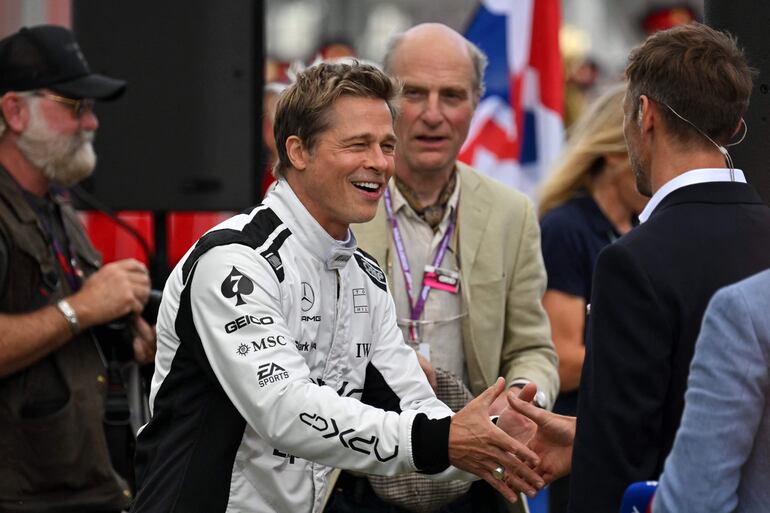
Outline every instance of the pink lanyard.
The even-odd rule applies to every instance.
[[[386,189],[384,196],[387,218],[392,228],[393,239],[405,282],[407,297],[410,309],[410,320],[415,321],[419,320],[423,312],[431,287],[423,283],[422,288],[416,302],[412,301],[413,280],[404,244],[396,218],[393,214],[392,201],[390,189]],[[450,218],[449,225],[439,244],[432,263],[433,267],[439,267],[444,257],[456,225],[456,209],[453,209]],[[413,322],[409,327],[409,334],[410,342],[415,343],[419,342],[416,326]]]

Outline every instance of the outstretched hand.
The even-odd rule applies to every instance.
[[[505,401],[505,407],[499,414],[497,426],[513,438],[526,445],[530,442],[537,432],[537,424],[529,418],[510,407],[507,402],[507,394],[500,395]],[[528,388],[521,389],[517,388],[512,388],[507,392],[513,394],[518,393],[518,398],[526,402],[531,402],[534,397],[534,393],[530,393]],[[536,388],[533,384],[532,387],[536,394]]]
[[[514,439],[492,423],[488,415],[489,408],[498,396],[505,393],[505,381],[499,377],[497,382],[468,404],[462,410],[452,417],[449,436],[449,461],[454,466],[472,473],[482,478],[511,502],[518,501],[517,492],[521,491],[533,496],[544,484],[542,479],[533,469],[539,462],[538,456],[524,444]],[[506,470],[502,479],[495,477],[492,470],[501,465]]]
[[[521,399],[528,397],[535,385],[527,385],[520,395],[510,391],[507,396],[510,407],[533,421],[537,426],[537,432],[528,445],[540,458],[540,462],[535,469],[547,483],[569,474],[571,468],[572,452],[577,418],[559,415],[537,407],[530,403]]]

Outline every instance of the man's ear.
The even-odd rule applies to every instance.
[[[25,103],[23,98],[16,93],[12,92],[8,92],[0,98],[0,109],[7,128],[16,133],[20,133],[24,131],[28,122],[29,114],[29,110]]]
[[[292,167],[300,171],[305,169],[308,165],[309,155],[305,148],[301,139],[297,135],[292,135],[287,138],[285,145],[286,151]]]
[[[637,116],[637,123],[642,132],[645,132],[651,129],[654,125],[656,113],[655,111],[656,105],[654,105],[646,95],[641,95],[639,98],[639,104]]]

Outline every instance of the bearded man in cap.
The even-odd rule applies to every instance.
[[[111,464],[103,426],[107,382],[104,358],[88,328],[129,315],[133,316],[135,358],[139,361],[151,361],[154,355],[154,331],[138,316],[151,293],[147,269],[137,260],[124,260],[103,266],[66,196],[65,188],[85,179],[96,166],[92,140],[99,123],[93,111],[94,100],[114,100],[123,94],[126,84],[122,81],[92,73],[71,31],[59,26],[26,27],[0,41],[0,334],[0,509],[4,511],[83,511],[116,512],[126,508],[131,496],[127,486]]]

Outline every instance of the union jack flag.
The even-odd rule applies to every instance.
[[[458,157],[482,172],[532,196],[537,186],[561,151],[564,139],[563,116],[563,83],[561,57],[558,44],[560,17],[559,0],[483,0],[464,36],[481,48],[490,60],[485,74],[486,92],[482,98],[471,123],[468,137]]]

